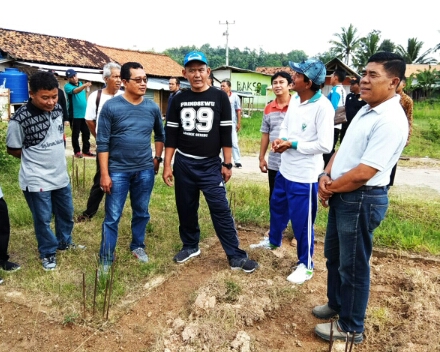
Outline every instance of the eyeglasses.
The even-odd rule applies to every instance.
[[[130,78],[127,80],[131,80],[137,83],[137,84],[141,84],[142,82],[147,83],[148,80],[147,77],[141,77],[143,78],[138,77],[136,78]]]

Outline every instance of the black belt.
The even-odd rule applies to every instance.
[[[356,190],[364,191],[368,191],[376,189],[385,190],[389,189],[388,188],[387,186],[367,186],[365,185],[360,187]]]

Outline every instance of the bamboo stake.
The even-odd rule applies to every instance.
[[[98,283],[98,267],[95,272],[95,284],[94,288],[93,305],[93,318],[95,314],[96,302],[97,287]]]
[[[330,339],[329,348],[329,352],[331,352],[333,344],[333,320],[331,321],[330,330]]]
[[[77,164],[76,167],[76,171],[75,169],[76,173],[76,181],[77,187],[79,190],[79,169]]]
[[[104,299],[103,309],[103,313],[102,313],[103,318],[105,317],[106,309],[106,305],[107,297],[109,286],[109,281],[107,277],[106,279],[106,285]]]
[[[84,157],[83,159],[83,189],[85,189],[86,171],[86,162]]]
[[[86,286],[85,277],[85,273],[83,273],[83,319],[85,319],[86,315]]]
[[[75,162],[75,156],[72,156],[72,166],[71,181],[72,188],[73,190],[74,182],[74,178]]]
[[[111,300],[112,289],[113,285],[114,271],[114,261],[111,267],[110,285],[109,292],[107,307],[106,320],[108,320],[110,304]]]

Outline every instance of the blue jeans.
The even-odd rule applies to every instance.
[[[116,246],[118,235],[118,226],[124,207],[128,192],[130,191],[130,198],[132,210],[132,219],[131,223],[132,237],[132,241],[130,245],[130,251],[139,248],[145,248],[144,240],[145,238],[146,227],[150,217],[148,209],[149,205],[150,197],[154,185],[155,169],[148,169],[136,172],[110,172],[110,177],[112,181],[111,193],[106,195],[105,206],[105,218],[102,227],[102,237],[100,251],[100,258],[102,262],[111,263],[114,259],[114,253]]]
[[[51,255],[55,255],[58,248],[64,248],[73,241],[71,235],[73,228],[73,204],[70,183],[66,187],[51,191],[35,192],[23,191],[26,200],[32,214],[40,258],[44,258]],[[55,220],[55,235],[50,226],[53,213]]]
[[[379,225],[384,218],[388,207],[388,199],[386,187],[366,191],[356,190],[351,192],[334,194],[329,201],[330,206],[325,241],[324,254],[327,259],[328,279],[327,295],[329,307],[338,312],[340,326],[344,331],[360,333],[364,331],[364,320],[369,297],[370,283],[370,266],[369,262],[372,252],[373,232]]]

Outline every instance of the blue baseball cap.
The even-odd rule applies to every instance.
[[[77,73],[76,71],[72,69],[68,69],[66,72],[66,77],[69,78],[74,77]]]
[[[295,63],[289,60],[289,65],[292,70],[301,74],[303,74],[309,78],[314,84],[320,85],[325,82],[326,73],[326,69],[324,64],[320,60],[314,59],[309,59],[300,63]]]
[[[198,61],[202,62],[207,65],[208,65],[208,61],[204,53],[197,51],[194,51],[187,53],[184,59],[184,66],[185,66],[190,62],[194,61]]]

